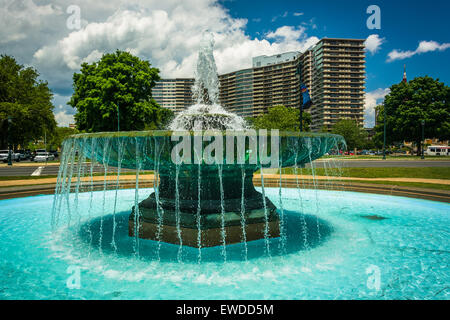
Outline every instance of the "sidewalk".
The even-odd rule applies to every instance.
[[[378,181],[401,182],[431,183],[437,184],[450,185],[450,180],[442,179],[405,178],[366,178],[344,177],[337,177],[317,176],[313,177],[312,175],[299,175],[298,179],[311,180],[314,178],[318,180],[338,180],[369,181]],[[6,187],[23,186],[47,184],[56,184],[56,178],[45,178],[41,179],[35,179],[13,180],[0,181],[0,187]],[[155,175],[151,174],[139,175],[140,181],[153,181]],[[135,181],[136,179],[135,175],[122,175],[119,179],[121,182],[126,181]],[[263,177],[269,179],[280,179],[280,174],[264,174]],[[297,176],[293,175],[281,175],[282,180],[295,180]],[[94,182],[99,182],[104,181],[104,176],[94,176],[92,178]],[[118,180],[116,175],[110,175],[105,178],[109,182]],[[89,182],[91,178],[89,177],[84,177],[80,180],[84,182]],[[253,178],[260,179],[260,174],[255,174]],[[72,183],[76,183],[76,176],[72,179]]]
[[[47,162],[49,163],[43,162],[13,162],[12,166],[8,166],[10,165],[4,163],[0,163],[0,168],[5,167],[20,167],[39,166],[59,166],[60,164],[60,162]]]
[[[403,182],[429,183],[450,185],[450,180],[446,179],[435,179],[413,178],[368,178],[346,177],[319,176],[314,177],[311,175],[299,175],[300,179],[312,180],[314,178],[318,180],[344,180],[367,181],[380,181]],[[264,174],[264,178],[272,178],[270,179],[280,178],[280,174]],[[281,179],[296,179],[294,175],[287,175],[283,174]],[[259,179],[259,175],[254,175],[257,176]]]

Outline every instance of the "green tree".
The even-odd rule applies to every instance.
[[[253,128],[258,129],[278,129],[281,131],[299,131],[299,110],[295,108],[286,107],[282,105],[277,105],[268,109],[268,112],[257,117],[253,118],[248,118],[247,121]],[[309,113],[303,111],[303,131],[309,131],[310,129],[311,117]]]
[[[39,73],[34,69],[30,67],[26,68],[18,64],[13,57],[5,55],[0,55],[0,142],[1,148],[7,147],[9,134],[9,141],[15,149],[19,146],[23,147],[31,141],[42,138],[45,134],[50,135],[53,133],[56,123],[53,112],[54,107],[51,102],[52,94],[46,82],[38,79]],[[10,123],[6,120],[9,118],[12,120]]]
[[[78,133],[78,131],[79,130],[68,127],[56,127],[54,132],[52,136],[50,137],[49,138],[48,147],[49,145],[49,150],[56,150],[60,148],[64,139],[71,135]]]
[[[376,137],[377,141],[383,140],[383,133],[384,107],[386,110],[386,140],[389,145],[395,142],[411,141],[416,143],[418,154],[421,154],[421,147],[422,131],[421,120],[425,121],[425,138],[437,138],[441,140],[446,140],[450,139],[450,88],[443,83],[430,77],[426,76],[416,78],[406,83],[402,83],[391,86],[389,94],[385,97],[384,104],[378,107],[378,114],[376,130]]]
[[[367,131],[360,127],[355,120],[349,119],[342,119],[337,122],[332,128],[331,133],[338,134],[344,137],[346,141],[348,149],[350,150],[363,148],[367,143],[368,137]]]
[[[161,108],[152,97],[151,89],[160,78],[158,69],[152,68],[149,62],[141,60],[129,53],[118,50],[114,53],[106,54],[97,62],[91,64],[83,63],[81,67],[81,72],[73,74],[74,92],[68,104],[77,109],[75,119],[78,130],[90,132],[107,131],[116,131],[118,127],[118,111],[120,116],[120,129],[123,131],[153,129],[161,128],[172,115],[171,111]]]

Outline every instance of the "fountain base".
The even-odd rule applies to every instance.
[[[244,242],[244,231],[241,225],[245,225],[245,240],[250,241],[262,239],[266,236],[271,238],[280,236],[279,217],[276,211],[276,207],[266,198],[266,209],[262,208],[257,208],[247,209],[242,220],[241,212],[231,211],[227,211],[223,213],[203,213],[199,216],[192,212],[176,211],[168,208],[156,210],[155,206],[147,207],[150,202],[144,201],[139,204],[139,231],[138,236],[143,239],[158,240],[165,242],[176,244],[180,244],[180,237],[183,244],[192,247],[210,247],[222,245],[223,241],[222,230],[225,230],[225,243],[230,244]],[[135,208],[129,218],[129,236],[135,236]],[[199,243],[198,233],[201,233],[201,240]],[[253,202],[249,200],[249,205]]]
[[[139,225],[139,238],[151,240],[158,240],[169,243],[176,244],[180,244],[177,227],[169,225],[161,225],[160,229],[158,224],[141,221]],[[200,247],[211,247],[223,245],[222,232],[222,228],[201,229],[201,238]],[[246,236],[246,241],[251,241],[265,238],[266,222],[247,224],[245,228]],[[199,229],[180,227],[182,244],[185,246],[199,248],[198,235]],[[227,245],[243,242],[243,231],[241,226],[229,226],[225,228],[226,239],[225,240]],[[267,223],[269,231],[268,237],[272,238],[280,236],[279,221],[270,221]],[[133,220],[129,220],[129,236],[135,237],[135,228]],[[160,233],[158,238],[158,229]]]

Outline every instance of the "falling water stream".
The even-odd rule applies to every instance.
[[[144,133],[83,135],[65,140],[54,198],[51,223],[54,231],[64,222],[70,226],[76,216],[78,225],[88,222],[86,229],[89,236],[89,255],[92,248],[97,247],[101,256],[105,247],[104,242],[105,214],[112,214],[112,234],[109,246],[114,254],[118,252],[118,245],[116,241],[119,197],[122,186],[121,177],[123,169],[132,170],[135,175],[134,215],[130,218],[132,222],[133,250],[136,256],[140,255],[143,214],[140,207],[141,184],[148,182],[143,178],[145,170],[152,170],[153,178],[152,183],[155,207],[155,260],[161,261],[165,221],[173,214],[178,247],[177,262],[183,262],[184,246],[183,239],[182,210],[181,179],[187,170],[178,164],[172,167],[174,171],[174,212],[166,212],[164,208],[165,198],[161,198],[161,187],[160,176],[163,172],[167,175],[167,155],[170,142],[163,134]],[[196,135],[201,135],[207,129],[244,131],[248,129],[244,119],[223,109],[219,104],[219,83],[213,53],[213,38],[207,34],[202,42],[198,58],[193,94],[196,104],[178,114],[169,126],[172,131],[189,131]],[[327,152],[337,152],[346,146],[343,139],[325,135],[307,136],[288,135],[282,138],[289,146],[283,147],[279,161],[279,166],[290,165],[295,173],[294,186],[297,189],[301,239],[303,248],[307,251],[311,246],[308,236],[310,232],[303,210],[302,190],[306,187],[301,171],[305,163],[310,163],[312,175],[312,186],[315,190],[319,187],[315,174],[314,160]],[[258,162],[253,168],[259,170],[260,191],[262,204],[264,253],[266,257],[287,253],[287,223],[283,200],[283,184],[290,182],[283,178],[282,171],[278,170],[278,175],[266,176],[264,164]],[[241,185],[235,200],[238,204],[234,213],[230,212],[226,205],[225,175],[229,174],[229,164],[217,163],[216,167],[220,205],[217,210],[220,221],[220,252],[224,262],[228,261],[227,250],[228,242],[227,224],[232,214],[238,215],[237,226],[241,231],[242,260],[249,260],[248,229],[250,214],[247,210],[247,194],[252,191],[245,188],[248,179],[247,164],[236,165],[236,186]],[[193,209],[193,226],[196,230],[197,263],[201,262],[203,258],[204,239],[202,226],[204,218],[202,211],[203,171],[205,165],[204,154],[193,154],[198,163],[189,170],[196,171],[195,191],[192,195],[197,207]],[[276,235],[276,230],[272,230],[273,214],[270,200],[277,202],[276,213],[280,236],[277,247],[271,247],[271,238]],[[267,199],[266,194],[266,183],[275,183],[279,186],[278,199]],[[80,212],[79,207],[79,196],[80,192],[89,192],[87,212]],[[96,184],[95,169],[99,164],[102,168],[103,184]],[[321,237],[319,218],[317,217],[316,233],[319,241]],[[316,192],[316,217],[319,213],[320,209]],[[331,164],[324,164],[326,173],[331,170]],[[96,189],[103,193],[100,198],[96,196]],[[88,221],[95,221],[98,231]],[[262,150],[254,150],[259,155]],[[72,186],[75,178],[76,185]]]

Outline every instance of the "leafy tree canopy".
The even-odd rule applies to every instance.
[[[391,144],[395,142],[412,141],[416,143],[420,153],[420,149],[422,134],[422,129],[421,120],[425,121],[424,132],[425,138],[437,138],[442,140],[446,140],[450,139],[450,88],[443,83],[430,77],[426,76],[416,78],[406,83],[402,83],[393,85],[389,94],[385,97],[384,104],[378,107],[378,116],[376,130],[377,133],[375,138],[382,141],[383,137],[383,133],[384,107],[386,110],[386,137],[387,143]]]
[[[54,132],[52,136],[51,136],[49,140],[48,145],[49,150],[56,150],[62,146],[62,143],[64,139],[71,135],[78,133],[78,131],[79,130],[68,127],[56,127]]]
[[[41,138],[45,133],[52,134],[56,125],[56,123],[53,112],[54,107],[51,102],[52,94],[46,82],[38,79],[39,73],[34,69],[30,67],[26,68],[18,64],[13,57],[5,55],[0,55],[0,124],[1,128],[0,133],[0,143],[2,148],[6,147],[8,143],[8,131],[9,133],[9,142],[15,147],[19,146],[24,146],[29,142]],[[11,121],[6,120],[10,117]]]
[[[99,61],[91,64],[83,63],[80,72],[73,75],[74,85],[74,92],[68,104],[77,109],[75,119],[78,130],[90,132],[107,131],[116,131],[118,126],[117,112],[120,116],[120,131],[155,129],[161,128],[172,115],[171,111],[160,107],[151,96],[151,89],[160,78],[158,69],[152,68],[149,62],[140,59],[127,52],[117,50],[116,52],[104,55]]]
[[[364,129],[359,126],[355,120],[347,119],[342,119],[337,122],[332,128],[331,133],[336,134],[343,136],[346,141],[348,149],[352,150],[356,148],[359,149],[365,147],[367,144],[367,139],[368,133]]]
[[[286,107],[282,105],[277,105],[268,109],[268,113],[266,113],[254,118],[248,118],[247,121],[253,128],[258,129],[278,129],[281,131],[299,131],[299,109],[294,108]],[[309,131],[310,129],[311,117],[309,113],[303,111],[303,131]]]

